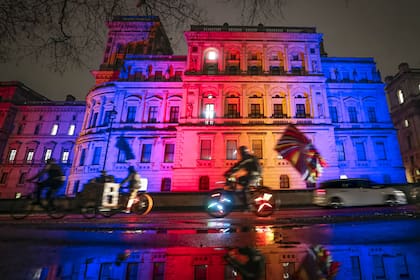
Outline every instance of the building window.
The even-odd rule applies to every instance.
[[[141,162],[144,163],[150,163],[151,161],[152,144],[143,144],[142,147],[141,158]]]
[[[157,121],[158,107],[156,106],[150,106],[149,108],[148,119],[148,123],[156,123]]]
[[[349,122],[356,123],[358,122],[356,108],[352,106],[351,106],[349,107],[348,108],[349,119],[351,121]]]
[[[406,118],[404,121],[404,127],[407,127],[405,128],[409,127],[409,122]]]
[[[135,122],[136,111],[137,107],[135,106],[129,106],[127,109],[127,114],[126,121],[127,123],[131,123]]]
[[[369,122],[375,123],[376,121],[377,123],[376,112],[375,107],[371,106],[369,107],[368,108],[368,116]]]
[[[397,255],[396,257],[397,275],[398,275],[400,279],[410,279],[409,271],[408,266],[405,255]]]
[[[11,149],[9,152],[8,158],[9,162],[14,162],[16,157],[17,151],[16,149]]]
[[[54,124],[52,127],[50,135],[57,135],[58,129],[58,124]]]
[[[252,140],[252,149],[253,153],[258,159],[262,159],[263,157],[263,141],[261,140]]]
[[[322,118],[324,117],[324,108],[322,103],[319,103],[318,105],[317,103],[318,115],[321,119]]]
[[[359,142],[355,144],[356,150],[357,160],[360,161],[366,161],[366,156],[365,147],[363,143],[361,142]]]
[[[375,279],[386,279],[385,269],[383,260],[382,256],[378,255],[373,255],[374,274]]]
[[[343,143],[338,143],[337,146],[337,151],[338,161],[345,161],[346,159],[344,145]]]
[[[238,118],[239,116],[238,109],[238,105],[236,104],[227,104],[227,116],[225,117],[230,118]]]
[[[29,149],[27,152],[26,157],[26,162],[28,163],[32,163],[34,155],[34,151],[33,149]]]
[[[99,280],[107,280],[112,279],[112,263],[101,263],[100,267],[100,271]]]
[[[75,124],[72,124],[69,126],[68,135],[74,135],[75,131]]]
[[[46,161],[51,158],[52,154],[52,149],[46,149],[45,152],[44,157],[44,161]]]
[[[99,165],[100,163],[100,156],[102,151],[102,147],[95,147],[93,156],[92,161],[92,165]]]
[[[120,163],[125,163],[126,161],[126,151],[123,149],[119,149],[118,152],[117,162]]]
[[[283,116],[283,108],[282,104],[274,104],[273,109],[273,117],[278,118],[282,118]]]
[[[26,180],[27,173],[26,172],[22,172],[19,177],[18,184],[21,185],[25,184]]]
[[[81,154],[79,162],[79,166],[84,166],[85,162],[86,153],[86,149],[82,149],[81,152]]]
[[[24,129],[23,125],[19,125],[17,129],[17,135],[21,135],[23,131],[23,127]]]
[[[164,162],[167,163],[173,163],[174,161],[174,151],[175,145],[173,144],[167,144],[165,145]]]
[[[179,106],[171,106],[170,109],[170,115],[169,122],[172,123],[177,123],[179,118]]]
[[[127,266],[125,280],[134,280],[138,279],[138,270],[139,264],[137,263],[128,263]]]
[[[203,160],[211,160],[211,140],[201,140],[200,151],[200,159]]]
[[[235,140],[227,140],[226,143],[226,159],[229,160],[236,160],[237,158],[237,141]]]
[[[105,114],[103,122],[103,126],[108,126],[111,120],[112,111],[110,110],[109,110],[105,112]]]
[[[37,125],[36,126],[34,130],[34,135],[39,135],[40,129],[40,125],[39,124]]]
[[[208,121],[211,125],[213,122],[213,120],[215,115],[215,111],[214,104],[210,103],[206,103],[205,106],[204,116],[206,120],[207,123]]]
[[[165,263],[163,262],[154,262],[153,265],[153,269],[152,280],[163,280],[166,278],[164,277]]]
[[[208,265],[202,264],[198,265],[194,265],[194,280],[207,280],[207,277]]]
[[[280,189],[286,189],[290,188],[289,177],[288,175],[280,175]]]
[[[199,179],[199,190],[201,191],[205,191],[209,190],[209,177],[207,176],[200,176]]]
[[[305,118],[306,116],[305,105],[303,104],[296,104],[296,118]]]
[[[0,178],[0,184],[6,184],[8,175],[8,172],[3,172]]]
[[[161,187],[161,191],[165,192],[166,191],[171,191],[171,178],[162,178]]]
[[[260,105],[261,104],[250,104],[250,117],[253,118],[259,118],[261,116]]]
[[[361,278],[361,270],[359,256],[351,256],[351,275],[352,275],[351,279],[354,280],[360,280]]]
[[[64,163],[68,163],[69,157],[69,150],[65,149],[64,149],[61,156],[61,162]]]
[[[332,122],[336,123],[338,122],[338,118],[337,109],[335,106],[331,106],[329,107],[330,113],[330,114]]]
[[[401,89],[399,91],[398,89],[397,95],[399,104],[403,104],[405,102],[405,98],[404,93]]]
[[[92,121],[90,127],[96,127],[98,116],[98,112],[95,112],[93,115]]]
[[[387,158],[385,147],[385,144],[382,142],[376,142],[375,145],[375,153],[377,157],[378,160],[386,160]]]

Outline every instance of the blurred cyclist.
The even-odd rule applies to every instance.
[[[262,170],[261,166],[257,157],[251,154],[246,146],[239,146],[239,153],[241,158],[238,162],[227,171],[225,172],[224,176],[228,179],[235,173],[241,170],[245,170],[246,174],[238,178],[238,182],[242,187],[242,195],[244,207],[249,208],[248,198],[248,194],[249,186],[253,185],[255,186],[261,178]]]
[[[61,168],[56,162],[53,158],[47,160],[45,167],[39,172],[39,173],[32,177],[26,180],[30,182],[36,179],[42,179],[46,173],[46,179],[38,181],[36,191],[35,189],[36,199],[32,204],[40,204],[41,200],[41,196],[44,189],[47,189],[46,196],[48,203],[48,207],[53,207],[53,203],[54,195],[61,186],[63,186],[65,179],[64,173]]]

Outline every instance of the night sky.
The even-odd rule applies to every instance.
[[[269,26],[285,26],[316,27],[318,33],[324,33],[324,45],[329,57],[373,57],[382,75],[382,79],[389,75],[396,75],[400,62],[407,62],[412,68],[420,68],[420,0],[287,0],[282,13],[276,18],[268,19],[260,23]],[[38,92],[53,100],[63,100],[67,94],[72,94],[79,100],[83,100],[94,83],[90,70],[97,69],[101,61],[103,48],[99,48],[96,59],[90,62],[89,68],[69,70],[62,75],[36,65],[32,60],[16,65],[16,63],[0,64],[0,81],[19,81]],[[241,21],[236,8],[216,1],[198,0],[208,6],[207,11],[209,20],[208,24],[214,24],[221,25],[226,22],[232,25],[240,25]],[[175,50],[176,54],[185,54],[185,43]]]

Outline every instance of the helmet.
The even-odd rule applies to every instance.
[[[240,146],[239,148],[239,152],[241,155],[242,156],[247,155],[249,154],[249,150],[248,150],[247,146]]]

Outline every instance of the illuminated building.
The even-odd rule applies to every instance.
[[[398,132],[399,145],[406,173],[407,180],[411,183],[420,182],[420,94],[420,69],[410,68],[407,63],[400,63],[398,74],[385,78],[386,85],[385,90],[387,94],[388,105],[393,123]]]
[[[308,187],[288,161],[279,158],[273,147],[289,123],[295,124],[314,144],[329,165],[323,171],[322,180],[337,178],[341,176],[369,178],[377,182],[406,183],[400,152],[394,146],[399,142],[387,108],[383,84],[373,58],[346,58],[328,57],[323,48],[323,37],[315,28],[250,26],[193,26],[185,33],[188,55],[175,55],[158,17],[116,17],[108,26],[108,38],[102,62],[98,69],[92,72],[96,80],[95,85],[86,96],[86,109],[74,150],[74,159],[68,179],[66,193],[73,196],[89,180],[98,176],[103,169],[118,180],[126,176],[129,165],[133,165],[148,182],[148,190],[152,192],[171,191],[199,191],[214,188],[217,181],[223,180],[223,173],[237,161],[236,147],[246,145],[259,157],[264,169],[263,178],[264,184],[275,189],[304,189]]]
[[[12,198],[18,194],[30,192],[34,185],[28,184],[26,180],[39,172],[45,165],[46,158],[55,158],[63,168],[65,174],[69,176],[77,134],[79,134],[85,110],[85,101],[75,101],[73,96],[68,95],[64,101],[52,101],[18,82],[0,82],[0,127],[0,153],[2,160],[0,167],[0,198]]]

